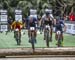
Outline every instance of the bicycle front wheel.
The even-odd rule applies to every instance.
[[[49,32],[46,32],[46,44],[48,48],[49,46]]]

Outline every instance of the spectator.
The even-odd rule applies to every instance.
[[[69,21],[69,19],[68,15],[65,15],[64,18],[65,21]]]
[[[72,13],[70,13],[69,17],[70,21],[75,21],[75,15],[73,11]]]

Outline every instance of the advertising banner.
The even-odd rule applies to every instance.
[[[15,18],[16,22],[17,20],[22,21],[22,11],[20,10],[15,10]]]

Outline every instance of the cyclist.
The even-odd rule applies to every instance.
[[[10,17],[9,16],[8,23],[8,28],[10,32],[11,30],[11,24],[13,23],[13,19]]]
[[[14,21],[11,26],[11,27],[14,31],[14,38],[16,38],[17,44],[18,45],[20,45],[21,41],[21,29],[23,26],[22,22],[20,22],[17,20],[18,21]],[[19,32],[18,38],[17,35],[15,34],[18,34]],[[17,32],[18,32],[18,33],[17,33]]]
[[[57,30],[61,31],[62,44],[63,46],[63,31],[66,31],[66,26],[64,22],[64,19],[62,18],[58,18],[60,19],[55,19],[56,23],[55,21],[55,32],[59,31]],[[55,39],[57,40],[57,32],[55,35]]]
[[[12,16],[9,16],[8,21],[8,31],[6,31],[6,35],[9,33],[7,32],[13,31],[11,29],[11,25],[13,21],[14,20],[10,17]]]
[[[11,27],[13,30],[18,29],[21,33],[21,29],[23,26],[22,22],[20,22],[17,20],[18,21],[14,21],[11,25]]]
[[[51,36],[50,41],[52,41],[52,33],[53,21],[53,17],[51,17],[49,12],[45,12],[47,13],[42,17],[43,23],[44,26],[48,24],[49,24],[49,25],[51,29],[50,30],[50,34]],[[44,31],[44,41],[45,39],[45,29]]]
[[[30,34],[31,30],[30,32],[30,27],[34,27],[35,30],[34,31],[35,36],[34,34],[35,39],[35,43],[36,43],[36,39],[37,33],[36,29],[36,25],[35,21],[36,23],[36,18],[32,17],[29,17],[29,21],[28,26],[29,24],[28,31],[29,43],[31,40]]]

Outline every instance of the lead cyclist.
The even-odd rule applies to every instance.
[[[52,16],[53,15],[48,12],[46,12],[45,15],[42,16],[42,21],[45,28],[45,25],[49,24],[50,28],[50,33],[51,37],[50,41],[52,42],[52,31],[53,29],[54,17]],[[44,31],[44,41],[45,39],[45,29]]]
[[[35,36],[34,34],[35,38],[35,44],[36,42],[36,38],[37,34],[36,25],[35,21],[36,23],[36,19],[33,17],[29,17],[29,21],[28,26],[29,24],[28,29],[28,31],[29,43],[31,39],[30,34],[30,27],[34,27],[34,32]]]

